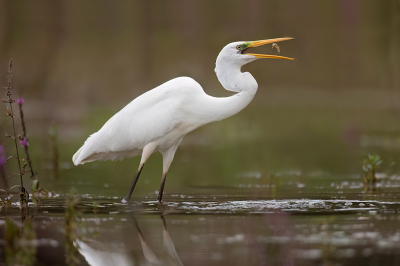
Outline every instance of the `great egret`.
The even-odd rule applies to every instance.
[[[91,135],[73,157],[73,161],[75,165],[81,164],[97,160],[120,160],[142,154],[140,165],[127,194],[121,202],[129,201],[144,165],[153,152],[158,151],[163,154],[163,170],[160,188],[157,201],[161,202],[167,173],[173,159],[176,150],[182,139],[186,134],[203,125],[230,117],[243,109],[251,102],[259,85],[249,72],[241,73],[241,66],[260,58],[285,59],[292,60],[296,59],[274,55],[268,55],[247,53],[248,49],[262,45],[293,39],[289,37],[264,40],[245,42],[234,42],[227,45],[223,48],[217,57],[215,71],[219,81],[225,89],[237,93],[229,97],[218,98],[207,95],[196,81],[188,77],[179,77],[171,80],[139,96],[117,113],[97,132]]]

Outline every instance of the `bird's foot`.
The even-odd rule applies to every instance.
[[[121,201],[121,203],[128,203],[132,200],[130,198],[124,197]]]

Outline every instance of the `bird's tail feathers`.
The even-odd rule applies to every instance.
[[[79,156],[84,146],[83,146],[73,155],[72,160],[74,164],[75,165],[79,165],[81,163],[82,159],[83,158],[79,158],[80,156]],[[79,159],[78,161],[78,157]]]
[[[92,160],[85,160],[93,154],[93,149],[90,147],[93,147],[93,145],[90,145],[95,141],[94,137],[96,136],[96,133],[95,133],[91,135],[90,135],[88,139],[87,139],[82,147],[73,155],[72,160],[75,165],[83,164],[89,162],[94,161]]]

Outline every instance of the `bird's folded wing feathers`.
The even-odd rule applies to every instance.
[[[166,83],[154,89],[143,94],[135,99],[110,119],[106,123],[99,131],[91,135],[73,157],[73,161],[75,165],[86,162],[85,159],[96,153],[107,153],[120,152],[138,149],[142,149],[145,145],[163,136],[170,131],[181,122],[179,107],[184,99],[185,94],[180,90],[173,89],[179,84],[171,84]]]

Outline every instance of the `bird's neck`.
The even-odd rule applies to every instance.
[[[234,115],[241,111],[243,109],[251,102],[255,95],[258,87],[258,84],[251,74],[247,72],[241,73],[240,66],[230,65],[228,66],[218,65],[218,61],[215,71],[220,82],[226,90],[239,92],[229,97],[224,97],[218,98],[209,96],[210,98],[208,102],[208,122],[218,121]]]
[[[225,89],[229,91],[240,92],[244,90],[253,89],[257,90],[257,84],[254,79],[250,73],[241,73],[241,65],[235,64],[234,62],[230,62],[219,57],[218,57],[216,62],[216,66],[215,71],[219,81]],[[250,81],[254,81],[253,83]]]

